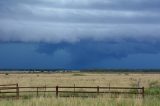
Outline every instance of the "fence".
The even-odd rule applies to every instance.
[[[99,87],[101,86],[93,87],[89,87],[67,86],[54,86],[50,87],[45,86],[41,87],[21,87],[17,85],[19,84],[9,84],[5,85],[0,85],[0,94],[15,94],[11,96],[9,95],[10,96],[2,95],[0,96],[1,98],[10,97],[14,97],[19,98],[20,96],[20,94],[25,93],[36,93],[37,96],[39,96],[39,93],[43,92],[44,94],[48,92],[53,93],[55,93],[55,96],[58,97],[59,97],[60,92],[61,93],[69,93],[76,94],[78,93],[89,94],[93,93],[98,95],[99,94],[119,94],[117,95],[124,94],[132,94],[141,95],[144,99],[144,87],[137,88],[129,87]],[[86,90],[81,90],[83,89],[88,89]],[[51,89],[53,90],[48,90]],[[34,89],[36,90],[33,90]],[[64,90],[65,89],[67,90]]]
[[[19,88],[18,84],[7,84],[3,85],[0,85],[0,94],[6,94],[10,93],[14,93],[17,95],[11,95],[7,96],[5,95],[1,95],[0,98],[11,97],[16,97],[18,100],[19,96]],[[13,90],[11,91],[10,91],[8,90]],[[14,90],[16,91],[12,91]]]

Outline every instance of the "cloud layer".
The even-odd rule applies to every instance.
[[[107,0],[62,0],[26,0],[0,0],[0,41],[7,42],[11,41],[30,42],[39,42],[54,43],[67,42],[71,43],[78,42],[82,40],[89,39],[95,41],[120,41],[124,39],[135,39],[140,41],[149,40],[152,42],[155,40],[160,40],[160,13],[159,15],[160,6],[159,8],[160,1],[156,0],[140,0],[142,1],[136,0],[111,0],[113,1]]]
[[[99,62],[102,65],[106,64],[106,60],[108,65],[108,61],[115,60],[121,60],[126,58],[131,55],[135,55],[144,54],[144,55],[148,54],[152,54],[156,55],[159,54],[160,50],[160,43],[158,42],[151,43],[145,42],[134,41],[128,40],[122,41],[118,43],[116,42],[96,42],[90,41],[86,40],[88,41],[83,41],[76,43],[72,44],[68,43],[52,44],[40,44],[38,48],[37,47],[37,52],[41,54],[46,54],[52,56],[54,56],[56,52],[58,58],[59,57],[68,57],[69,61],[65,58],[61,58],[64,62],[67,61],[66,63],[70,63],[68,64],[73,67],[79,67],[77,68],[84,67],[94,67],[93,64],[96,66],[96,64],[100,65]],[[58,52],[61,51],[60,56],[58,56],[57,52]],[[129,62],[132,60],[126,60]],[[63,55],[63,56],[61,55],[62,53]],[[139,60],[141,60],[140,57]],[[134,60],[136,59],[131,59]]]
[[[159,64],[160,62],[160,46],[159,42],[153,43],[138,42],[134,41],[127,40],[120,43],[114,42],[99,42],[83,41],[72,44],[73,43],[60,43],[56,44],[44,43],[36,44],[38,43],[0,43],[0,68],[22,68],[20,69],[27,68],[48,68],[52,69],[57,68],[76,69],[93,68],[160,68]]]
[[[36,67],[45,68],[43,67],[52,68],[78,68],[101,67],[129,67],[159,67],[159,60],[157,60],[160,56],[160,18],[160,1],[158,0],[0,0],[0,63],[0,67],[8,67],[9,63],[11,68],[16,67]],[[20,43],[14,43],[16,42],[22,42]],[[153,59],[157,61],[155,63]]]

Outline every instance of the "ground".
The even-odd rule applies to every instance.
[[[37,73],[35,74],[0,74],[0,84],[11,84],[18,83],[20,87],[21,86],[45,86],[43,85],[50,86],[55,86],[57,85],[62,86],[60,85],[67,86],[73,86],[74,84],[77,86],[108,86],[109,84],[114,87],[119,86],[126,87],[133,86],[134,82],[135,84],[139,82],[140,84],[140,86],[148,87],[151,82],[156,81],[160,81],[160,74],[156,73],[144,74],[146,73],[135,73],[137,74],[129,73],[51,73],[49,74]]]
[[[31,74],[25,73],[21,74],[15,73],[1,73],[0,76],[0,85],[3,84],[13,84],[18,83],[20,87],[21,86],[72,86],[103,86],[108,87],[106,86],[117,87],[133,87],[137,86],[144,87],[147,89],[151,87],[156,87],[160,85],[160,74],[158,73],[81,73],[77,72],[79,73],[37,73]],[[15,100],[10,99],[8,100],[4,99],[0,101],[1,106],[53,106],[130,106],[128,105],[137,106],[160,106],[160,96],[150,96],[146,95],[144,99],[142,98],[135,98],[137,97],[129,98],[125,98],[121,97],[117,98],[102,97],[92,98],[83,98],[79,97],[75,98],[57,98],[53,96],[54,97],[35,97],[27,99],[23,99]]]

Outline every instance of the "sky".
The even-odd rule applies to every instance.
[[[0,68],[47,68],[52,69],[56,68],[75,69],[104,68],[149,68],[160,68],[160,13],[159,15],[160,7],[160,0],[0,0]]]

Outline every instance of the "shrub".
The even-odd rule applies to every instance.
[[[9,75],[9,73],[5,73],[5,75]]]
[[[84,74],[80,73],[75,73],[71,76],[86,76]]]

